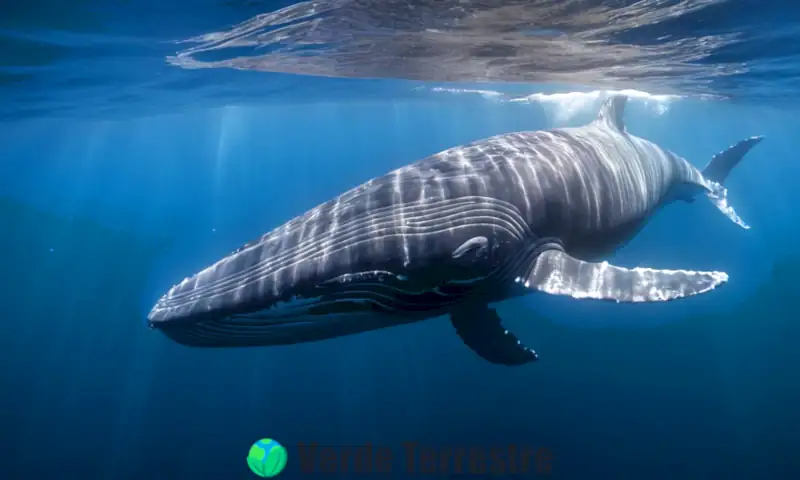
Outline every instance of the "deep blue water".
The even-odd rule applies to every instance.
[[[647,25],[614,31],[609,44],[640,45],[670,36],[712,46],[704,57],[669,49],[654,57],[636,57],[622,67],[651,62],[647,76],[594,82],[602,66],[565,64],[560,56],[540,58],[562,76],[535,83],[516,78],[448,78],[420,63],[395,79],[358,79],[376,69],[370,58],[343,53],[341,39],[356,38],[341,25],[385,35],[391,10],[374,7],[370,17],[351,13],[316,32],[339,46],[320,57],[346,59],[339,78],[217,68],[187,70],[167,61],[186,46],[173,41],[230,28],[291,2],[136,2],[115,4],[40,2],[0,6],[0,188],[2,317],[0,327],[0,479],[97,478],[254,478],[244,461],[251,443],[268,436],[289,448],[288,466],[279,478],[462,478],[475,472],[409,470],[405,443],[445,450],[509,448],[539,453],[526,471],[486,473],[491,478],[788,479],[800,476],[797,447],[800,395],[798,340],[796,226],[797,137],[795,8],[784,2],[684,2],[707,7]],[[662,305],[615,305],[533,295],[500,306],[509,326],[541,355],[538,363],[514,369],[488,365],[463,345],[445,318],[312,344],[262,349],[199,350],[179,346],[145,325],[146,312],[167,287],[273,227],[370,178],[449,147],[498,133],[581,124],[592,119],[606,88],[630,88],[675,97],[633,96],[626,117],[628,129],[702,166],[718,151],[751,134],[766,136],[728,179],[731,202],[753,229],[741,230],[705,201],[669,206],[612,259],[616,264],[727,271],[732,281],[710,294]],[[391,462],[374,472],[303,472],[298,445],[312,442],[335,447],[371,445],[392,450]],[[576,35],[577,24],[601,37],[603,20],[575,21],[577,12],[591,12],[589,2],[566,2],[573,9],[549,21],[560,35]],[[408,23],[446,30],[454,17],[424,15],[415,24],[399,2],[386,4],[401,11],[393,31],[413,30]],[[706,69],[678,70],[676,64],[708,66],[736,62],[739,73],[715,76]],[[739,43],[702,43],[698,38],[738,32]],[[659,75],[655,64],[675,66],[679,74]],[[599,91],[562,97],[553,93]]]

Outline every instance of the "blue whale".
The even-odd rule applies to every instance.
[[[487,361],[504,365],[521,365],[538,359],[537,354],[506,329],[490,304],[533,292],[619,302],[662,302],[707,292],[728,281],[725,272],[617,267],[601,260],[629,241],[663,205],[676,201],[691,201],[703,195],[736,224],[748,228],[727,202],[727,190],[722,186],[731,171],[761,137],[750,137],[714,156],[702,171],[677,155],[626,131],[623,119],[627,96],[614,94],[604,103],[596,120],[581,127],[505,134],[454,147],[369,181],[285,223],[169,289],[147,315],[149,324],[180,344],[203,347],[273,346],[315,341],[448,315],[462,342]]]

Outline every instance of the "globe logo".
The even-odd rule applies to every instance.
[[[247,458],[248,465],[252,472],[261,477],[267,478],[276,476],[285,468],[287,461],[287,450],[283,446],[273,439],[266,438],[257,441],[250,448]]]

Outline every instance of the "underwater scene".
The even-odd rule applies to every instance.
[[[798,183],[800,179],[800,4],[774,0],[183,0],[100,1],[10,0],[0,4],[0,296],[0,480],[93,479],[577,479],[800,479],[800,360]]]

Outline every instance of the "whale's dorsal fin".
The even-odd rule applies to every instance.
[[[598,116],[595,122],[616,130],[623,132],[625,131],[624,114],[628,96],[623,94],[614,94],[606,99],[601,108]]]
[[[523,274],[516,281],[528,288],[555,295],[566,295],[581,299],[595,299],[629,303],[667,301],[709,292],[729,279],[725,272],[678,270],[658,270],[639,267],[630,269],[612,265],[605,262],[597,263],[583,261],[570,256],[562,250],[554,248],[538,255],[532,265],[526,266]]]

